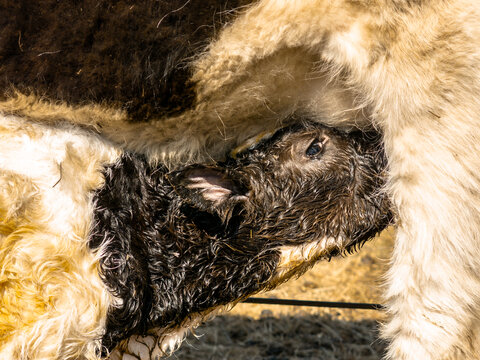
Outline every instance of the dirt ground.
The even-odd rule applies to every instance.
[[[189,336],[180,349],[166,359],[191,360],[205,359],[220,360],[255,360],[259,359],[274,360],[314,359],[327,360],[373,360],[380,359],[386,346],[378,337],[379,324],[384,318],[382,311],[370,310],[351,310],[252,304],[239,304],[233,310],[206,323]],[[381,303],[382,276],[386,269],[393,245],[394,229],[387,229],[380,236],[366,244],[357,254],[344,258],[336,258],[329,262],[321,262],[300,278],[289,282],[270,292],[257,295],[261,297],[308,300]]]

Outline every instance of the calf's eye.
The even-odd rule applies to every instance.
[[[322,153],[323,152],[324,144],[323,142],[318,139],[314,139],[307,149],[305,153],[307,157],[314,157]]]

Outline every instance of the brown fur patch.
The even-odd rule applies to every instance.
[[[131,117],[141,119],[179,113],[192,106],[194,99],[193,83],[189,82],[190,73],[188,59],[203,49],[228,17],[226,12],[251,2],[247,0],[211,0],[207,1],[167,0],[156,1],[152,0],[115,2],[104,0],[91,0],[82,2],[49,0],[40,2],[24,0],[14,2],[2,0],[0,4],[0,32],[0,88],[4,90],[13,86],[25,92],[34,89],[35,93],[46,96],[53,100],[64,100],[71,104],[81,104],[88,101],[105,102],[127,109]]]

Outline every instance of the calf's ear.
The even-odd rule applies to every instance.
[[[176,193],[187,203],[199,209],[200,210],[218,214],[224,220],[229,217],[230,213],[236,205],[246,200],[246,189],[231,175],[226,173],[222,168],[213,166],[193,165],[180,170],[168,173],[166,177]]]

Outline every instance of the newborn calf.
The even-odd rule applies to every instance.
[[[234,303],[261,290],[272,288],[293,275],[302,272],[317,259],[345,251],[366,240],[385,227],[390,221],[388,202],[380,192],[384,162],[378,144],[359,135],[348,138],[345,134],[318,125],[293,127],[279,131],[270,139],[226,162],[213,166],[195,165],[165,175],[167,169],[149,167],[143,159],[126,154],[106,171],[106,186],[96,193],[97,210],[95,214],[96,233],[90,242],[93,248],[103,247],[104,255],[100,262],[101,274],[111,292],[122,301],[122,305],[110,308],[103,344],[109,348],[132,334],[144,334],[154,328],[157,335],[184,333],[183,329],[191,326],[220,306]]]
[[[213,165],[193,165],[172,173],[162,166],[151,166],[145,157],[121,151],[99,137],[65,124],[53,128],[32,124],[18,118],[4,117],[1,124],[0,141],[5,150],[1,154],[0,241],[0,358],[5,359],[95,359],[110,354],[112,359],[127,358],[150,359],[172,350],[179,344],[188,330],[216,312],[262,290],[269,289],[304,271],[318,259],[344,252],[365,241],[390,223],[389,199],[382,192],[385,161],[377,140],[361,134],[346,134],[318,125],[303,125],[282,129],[268,139],[224,162]]]

